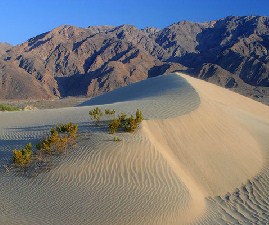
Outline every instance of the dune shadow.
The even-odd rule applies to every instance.
[[[90,99],[80,104],[79,106],[88,106],[97,105],[110,104],[118,102],[122,102],[145,99],[161,96],[172,90],[182,88],[186,86],[190,86],[187,81],[183,78],[179,76],[174,74],[169,74],[171,75],[166,75],[155,77],[150,78],[139,82],[128,85],[129,86],[119,88],[112,91]]]
[[[49,131],[52,126],[53,128],[53,125],[43,125],[41,126],[36,126],[20,127],[10,128],[6,128],[7,131],[20,132],[28,132],[43,131],[47,131],[47,130]]]
[[[8,136],[3,139],[0,138],[0,160],[8,155],[12,155],[12,150],[16,149],[21,148],[30,142],[34,145],[36,144],[42,139],[48,136],[50,133],[51,128],[56,127],[57,124],[52,124],[48,125],[36,126],[31,126],[15,128],[8,128],[6,129]],[[82,122],[78,123],[79,128],[78,131],[78,135],[97,133],[108,133],[108,124],[109,120],[103,120],[105,121],[101,121],[97,124],[94,122]],[[7,138],[10,137],[10,139]]]

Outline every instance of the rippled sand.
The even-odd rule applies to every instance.
[[[79,124],[79,133],[77,149],[67,154],[54,169],[35,178],[18,177],[1,169],[0,176],[0,224],[38,225],[47,224],[82,224],[211,224],[267,224],[269,213],[268,205],[269,189],[268,179],[269,123],[269,107],[211,84],[180,74],[173,74],[146,80],[84,102],[80,107],[22,112],[0,113],[0,161],[3,165],[11,158],[13,149],[24,145],[30,141],[35,142],[47,133],[50,127],[58,123],[71,121]],[[138,131],[133,134],[120,133],[121,142],[113,142],[113,136],[108,134],[106,130],[98,128],[89,120],[88,111],[97,105],[103,109],[108,108],[129,114],[139,108],[143,111],[145,119]]]

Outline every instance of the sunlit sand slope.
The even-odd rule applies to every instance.
[[[231,155],[244,153],[234,164],[227,160],[227,168],[223,170],[220,174],[221,179],[216,179],[216,183],[214,184],[222,184],[222,188],[212,189],[213,191],[206,199],[207,208],[206,212],[200,220],[194,224],[269,224],[269,167],[268,163],[269,149],[269,107],[242,96],[215,86],[181,74],[181,76],[185,77],[198,93],[201,99],[201,105],[197,111],[203,108],[203,104],[207,107],[212,106],[222,113],[218,120],[215,124],[219,124],[224,118],[228,117],[230,121],[233,120],[233,124],[227,121],[221,127],[221,131],[226,137],[228,132],[234,137],[229,140],[232,144],[239,145]],[[220,168],[221,164],[217,164],[216,170]],[[224,160],[219,161],[219,157],[215,158],[220,163]],[[235,186],[235,188],[229,188],[229,185]],[[234,127],[235,122],[240,124]],[[218,149],[214,152],[218,154]],[[257,150],[254,145],[258,146]],[[215,141],[220,141],[220,138]],[[214,140],[212,144],[214,147]],[[234,180],[235,177],[238,181]]]

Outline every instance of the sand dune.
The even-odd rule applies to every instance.
[[[80,135],[77,149],[67,154],[54,169],[35,178],[20,177],[2,170],[0,176],[0,224],[23,224],[27,225],[48,224],[179,224],[267,224],[269,213],[268,163],[269,139],[269,108],[257,102],[211,84],[180,74],[172,74],[143,81],[90,100],[77,107],[26,112],[0,113],[0,161],[2,165],[10,160],[13,148],[22,146],[29,141],[34,142],[46,134],[49,128],[56,123],[72,121],[78,123]],[[112,108],[119,112],[132,113],[138,108],[142,109],[145,118],[140,129],[134,134],[119,134],[122,142],[112,142],[113,137],[104,130],[98,128],[89,120],[88,113],[96,104],[103,109]]]

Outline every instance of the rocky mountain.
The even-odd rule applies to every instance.
[[[0,42],[0,55],[5,54],[6,50],[7,50],[13,46],[7,43],[4,43]]]
[[[189,74],[249,96],[261,99],[269,95],[269,17],[249,16],[245,17],[230,17],[205,23],[196,23],[185,21],[173,24],[163,29],[151,28],[139,29],[131,25],[114,26],[93,26],[86,28],[81,28],[65,25],[30,39],[26,42],[0,51],[0,78],[2,86],[0,86],[0,98],[46,98],[87,95],[85,96],[94,96],[137,81],[169,72],[178,71],[184,71]]]

